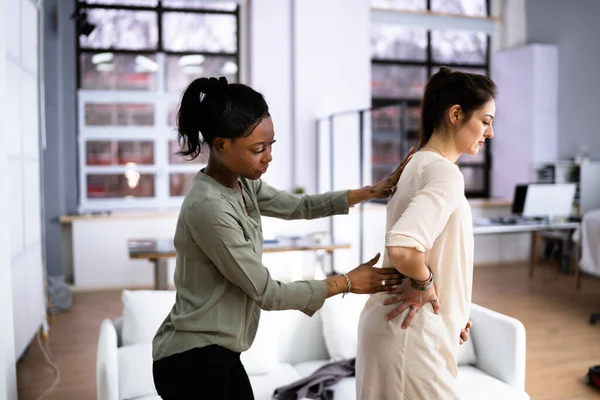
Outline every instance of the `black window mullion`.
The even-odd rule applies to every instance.
[[[164,52],[163,35],[163,14],[162,1],[159,0],[158,3],[156,10],[157,14],[157,26],[158,34],[157,43],[157,52]]]

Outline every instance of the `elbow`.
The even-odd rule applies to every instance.
[[[270,311],[279,310],[278,304],[277,303],[274,299],[268,296],[254,296],[253,301],[258,305],[260,309],[266,311]]]
[[[387,254],[390,261],[395,268],[401,273],[406,274],[407,270],[413,265],[423,261],[423,253],[416,249],[411,247],[395,246],[387,247]]]

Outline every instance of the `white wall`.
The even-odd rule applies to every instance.
[[[40,167],[39,150],[39,123],[38,62],[39,58],[38,39],[38,15],[39,11],[35,2],[31,0],[7,1],[6,18],[7,22],[4,28],[11,39],[6,42],[6,91],[8,98],[4,108],[6,140],[8,183],[8,216],[10,235],[10,246],[8,250],[12,271],[12,289],[14,309],[14,331],[16,356],[20,355],[33,337],[45,317],[44,272],[42,260]]]
[[[10,249],[8,224],[0,223],[0,313],[3,317],[3,325],[0,331],[0,400],[12,400],[17,398],[15,362],[14,334],[11,266],[9,253]],[[4,110],[9,100],[6,91],[6,67],[5,46],[8,35],[6,29],[2,28],[0,32],[0,110]],[[6,160],[7,134],[6,118],[0,118],[0,188],[8,187],[9,179]],[[6,221],[9,215],[8,204],[8,194],[6,190],[0,190],[0,221]],[[6,3],[10,0],[0,0],[0,26],[6,26],[7,17],[6,10]]]
[[[285,189],[301,186],[313,193],[316,189],[316,119],[335,112],[368,108],[370,104],[370,69],[369,0],[346,1],[342,0],[256,0],[249,2],[250,46],[250,84],[265,95],[271,108],[278,142],[274,148],[273,168],[263,178],[275,186]]]

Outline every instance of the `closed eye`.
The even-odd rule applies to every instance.
[[[255,154],[259,154],[265,151],[267,147],[268,146],[266,146],[256,151],[254,151]],[[276,140],[272,140],[268,145],[270,148],[276,141]]]

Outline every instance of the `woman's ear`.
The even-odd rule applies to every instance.
[[[216,138],[214,139],[213,140],[213,144],[214,148],[218,154],[223,154],[225,150],[225,140],[222,138]]]
[[[462,108],[458,105],[453,105],[453,106],[449,108],[449,120],[452,125],[456,125],[461,122],[464,114],[463,115]]]

